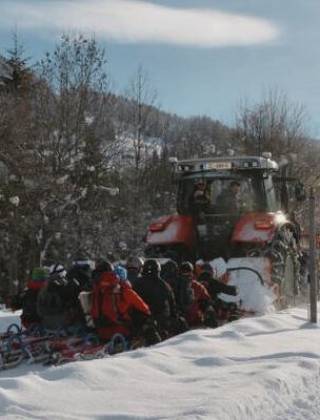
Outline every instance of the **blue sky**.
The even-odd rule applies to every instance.
[[[149,74],[151,83],[157,91],[161,108],[184,116],[205,114],[232,124],[240,101],[245,100],[252,103],[261,100],[268,89],[277,89],[285,93],[291,101],[304,104],[309,115],[307,125],[311,135],[320,137],[320,32],[319,28],[320,0],[118,0],[1,0],[0,27],[0,47],[2,51],[10,45],[12,30],[16,27],[26,47],[28,55],[38,59],[46,50],[51,50],[63,31],[78,31],[95,34],[100,43],[106,47],[111,75],[116,90],[122,92],[140,63]]]

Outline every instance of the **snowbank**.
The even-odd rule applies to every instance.
[[[112,419],[150,419],[273,420],[318,420],[320,416],[320,348],[319,327],[307,323],[307,309],[297,308],[289,311],[252,318],[243,319],[214,330],[208,329],[191,331],[150,348],[145,348],[104,359],[84,362],[78,362],[58,367],[45,367],[38,365],[25,365],[15,369],[0,372],[0,415],[8,419]]]
[[[1,309],[0,312],[0,332],[5,331],[9,325],[13,324],[14,323],[18,325],[19,326],[21,325],[20,320],[21,311],[17,311],[13,312],[12,310]]]
[[[240,302],[243,309],[254,312],[261,315],[273,312],[275,311],[274,304],[276,297],[272,288],[267,284],[270,276],[269,269],[269,261],[263,258],[249,258],[233,258],[228,261],[228,269],[232,269],[242,267],[250,268],[259,273],[265,284],[261,284],[259,277],[253,272],[244,269],[230,272],[230,279],[228,284],[237,286],[239,294],[235,297],[224,294],[220,294],[219,297],[223,300],[229,302],[235,301],[238,303]]]

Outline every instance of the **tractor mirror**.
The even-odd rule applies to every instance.
[[[306,200],[306,192],[304,184],[301,182],[297,182],[297,184],[295,186],[295,197],[297,201],[301,202]]]

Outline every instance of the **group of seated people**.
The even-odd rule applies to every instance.
[[[196,327],[216,327],[223,321],[232,320],[236,313],[236,305],[227,304],[218,298],[221,293],[237,296],[236,287],[225,284],[226,269],[224,260],[220,258],[206,262],[202,261],[194,267],[190,261],[182,262],[179,266],[174,260],[167,260],[162,266],[157,259],[146,259],[133,256],[128,258],[126,264],[113,264],[106,260],[97,261],[94,268],[86,261],[75,261],[68,271],[59,263],[48,268],[34,268],[23,293],[16,301],[15,308],[22,308],[21,322],[27,328],[36,324],[49,331],[63,329],[72,335],[80,330],[95,332],[101,341],[109,341],[115,333],[120,333],[130,340],[141,336],[146,346]]]

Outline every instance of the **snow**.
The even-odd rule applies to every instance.
[[[0,372],[0,416],[9,419],[119,419],[154,419],[273,420],[318,420],[320,416],[320,351],[319,326],[307,322],[308,310],[302,307],[253,318],[245,318],[216,329],[193,330],[149,348],[144,348],[103,359],[77,362],[57,367],[44,367],[38,364],[21,366],[14,369]],[[17,319],[17,314],[11,314],[1,312],[0,328],[4,329],[8,322]]]
[[[238,290],[238,296],[235,297],[223,294],[220,294],[220,299],[229,302],[241,302],[241,307],[248,311],[253,311],[258,314],[265,314],[274,311],[274,307],[273,302],[277,299],[273,287],[268,284],[270,276],[269,267],[270,265],[268,259],[257,257],[252,257],[248,258],[231,258],[227,264],[227,268],[230,269],[239,268],[239,267],[252,269],[259,272],[264,282],[263,286],[255,273],[244,269],[229,272],[230,278],[228,284],[231,285],[237,286]]]
[[[19,317],[21,313],[21,311],[17,311],[13,312],[9,310],[4,309],[1,304],[0,315],[0,332],[5,331],[11,324],[16,323],[19,327],[20,325],[20,319]]]

